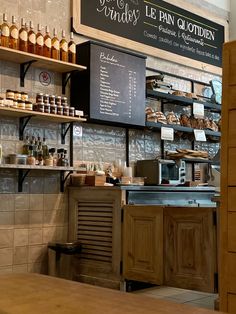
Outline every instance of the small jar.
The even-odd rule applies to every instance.
[[[22,100],[18,100],[18,103],[17,108],[20,109],[25,109],[25,102]]]
[[[49,95],[48,94],[44,94],[43,98],[44,104],[49,104]]]
[[[73,107],[69,107],[69,116],[70,116],[74,117],[75,115],[75,108]]]
[[[21,92],[17,91],[14,91],[14,99],[17,100],[21,100]]]
[[[61,105],[66,107],[67,106],[68,106],[67,100],[67,96],[66,98],[65,96],[61,98]]]
[[[53,114],[57,114],[57,106],[54,104],[55,105],[51,104],[50,105],[50,113]]]
[[[38,104],[37,102],[37,111],[39,112],[44,113],[44,103],[43,102],[39,102]]]
[[[13,102],[13,108],[18,108],[18,100],[14,99]]]
[[[55,106],[56,100],[56,99],[55,95],[50,95],[49,98],[49,102],[52,106],[54,104]]]
[[[2,97],[0,97],[0,107],[4,107],[4,102]]]
[[[13,90],[7,89],[6,92],[6,98],[9,98],[14,99],[14,97],[15,95]]]
[[[65,107],[63,107],[63,115],[68,116],[69,116],[69,107],[67,106]]]
[[[21,100],[26,101],[28,101],[28,94],[26,92],[22,92],[21,95]]]
[[[33,155],[29,155],[27,158],[27,164],[30,165],[35,165],[36,164],[36,160],[34,156]]]
[[[32,102],[29,101],[25,101],[25,109],[28,110],[33,110],[33,106]]]
[[[43,93],[37,93],[36,98],[36,103],[39,103],[44,101]]]
[[[7,107],[12,108],[13,106],[13,104],[14,98],[6,98],[6,105]]]
[[[57,106],[57,114],[59,115],[63,115],[63,107],[61,106]]]
[[[61,106],[61,96],[56,96],[56,104],[57,106]]]
[[[50,104],[48,103],[44,103],[44,113],[48,113],[49,115],[50,111]]]

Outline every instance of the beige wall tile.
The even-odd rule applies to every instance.
[[[13,267],[11,266],[2,266],[4,267],[0,266],[0,274],[7,274],[12,273],[12,271]]]
[[[29,225],[32,229],[33,226],[35,228],[42,227],[43,219],[43,213],[44,215],[43,211],[29,211]]]
[[[28,271],[28,264],[23,264],[25,265],[14,265],[12,269],[12,272],[15,273],[27,273]]]
[[[42,262],[40,263],[34,262],[36,263],[29,263],[28,266],[28,272],[38,273],[42,274],[46,274],[47,276],[48,272],[48,267],[47,263]]]
[[[15,247],[14,250],[13,263],[14,265],[23,264],[27,263],[28,259],[28,246],[18,246],[20,247]]]
[[[6,248],[4,249],[0,249],[0,266],[12,266],[13,262],[13,249]]]
[[[14,211],[15,207],[15,195],[13,194],[0,194],[0,211]]]
[[[0,212],[0,229],[5,229],[14,228],[14,212]]]
[[[44,210],[47,211],[59,209],[62,204],[62,198],[61,194],[44,194]]]
[[[15,228],[28,228],[29,222],[29,211],[27,210],[18,210],[16,211],[15,212]]]
[[[28,245],[29,241],[29,230],[27,229],[15,229],[14,232],[14,246],[23,246]]]
[[[61,226],[57,227],[56,228],[56,237],[57,241],[66,242],[68,241],[68,226],[60,227]]]
[[[43,239],[43,235],[42,228],[37,228],[33,229],[29,229],[29,245],[40,244],[42,244]]]
[[[14,231],[15,230],[11,229],[9,230],[0,230],[0,248],[11,248],[13,247]]]
[[[44,203],[43,198],[44,200],[44,195],[42,194],[30,194],[30,210],[43,210]]]
[[[57,240],[57,228],[53,226],[54,227],[50,226],[52,227],[43,227],[43,242],[44,244],[49,242],[53,242]]]
[[[47,245],[36,245],[32,246],[29,246],[28,263],[38,262],[42,262],[46,257],[47,259]]]
[[[28,210],[29,208],[29,194],[17,194],[15,198],[15,210]]]

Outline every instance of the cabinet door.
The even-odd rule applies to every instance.
[[[124,207],[123,254],[123,277],[126,279],[153,283],[158,284],[162,284],[163,280],[163,208],[156,206],[128,205]]]
[[[208,292],[214,292],[214,275],[216,267],[216,253],[215,240],[216,232],[214,224],[213,214],[214,208],[182,208],[174,207],[172,208],[165,208],[164,217],[164,263],[165,267],[164,272],[164,284],[181,288],[198,290]]]

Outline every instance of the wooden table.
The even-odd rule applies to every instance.
[[[0,314],[38,314],[59,313],[70,314],[162,314],[212,314],[217,312],[207,310],[151,298],[99,287],[43,275],[25,273],[27,274],[9,274],[0,276]]]

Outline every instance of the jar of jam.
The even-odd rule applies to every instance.
[[[53,114],[57,114],[57,106],[54,104],[55,105],[51,104],[50,105],[50,113]]]
[[[48,94],[44,94],[43,98],[44,104],[49,104],[49,95]]]
[[[67,106],[65,107],[63,107],[63,115],[68,116],[69,116],[69,107]]]
[[[17,108],[20,109],[25,109],[25,102],[22,100],[18,100],[18,103]]]
[[[17,100],[21,100],[21,92],[17,91],[14,91],[14,99]]]
[[[7,89],[6,92],[6,98],[9,99],[7,98],[11,99],[15,99],[14,98],[15,95],[13,90]]]
[[[22,92],[21,95],[21,100],[26,101],[28,101],[28,94],[26,92]]]
[[[25,101],[25,109],[28,110],[33,110],[33,106],[32,102],[29,101]]]
[[[48,103],[44,103],[44,113],[48,113],[49,115],[50,111],[50,104]]]
[[[54,103],[54,106],[56,102],[56,98],[55,95],[50,95],[49,97],[49,101],[52,106]]]
[[[13,102],[13,108],[18,108],[18,100],[14,99]]]
[[[61,106],[57,106],[57,114],[59,115],[63,115],[63,107]]]
[[[68,97],[62,97],[61,100],[61,105],[66,107],[67,105],[68,107],[67,98]]]
[[[75,115],[75,108],[73,107],[69,107],[69,116],[70,116],[74,117]]]
[[[44,113],[44,103],[42,102],[38,102],[37,105],[37,111],[43,113]]]
[[[4,98],[0,97],[0,107],[4,107],[4,104],[3,99]]]
[[[61,96],[56,96],[56,104],[57,106],[61,106]]]
[[[36,103],[41,103],[39,102],[43,103],[44,100],[43,93],[37,93],[36,98]]]

